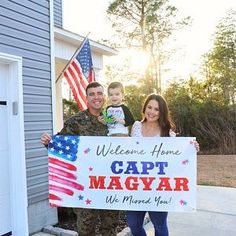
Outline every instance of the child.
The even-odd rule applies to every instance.
[[[108,98],[111,104],[106,109],[106,117],[101,120],[107,124],[108,128],[108,136],[128,136],[128,126],[133,125],[134,121],[133,115],[132,114],[128,108],[128,107],[123,104],[122,103],[124,96],[124,90],[123,85],[119,82],[112,82],[108,87]]]

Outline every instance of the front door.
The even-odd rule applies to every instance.
[[[10,184],[10,175],[9,168],[10,170],[9,153],[9,142],[8,137],[9,139],[8,130],[8,108],[9,104],[7,102],[7,81],[9,74],[9,65],[0,63],[0,235],[4,235],[11,231],[11,219]]]

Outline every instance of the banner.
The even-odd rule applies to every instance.
[[[147,137],[143,138],[129,137],[65,136],[55,135],[49,144],[48,152],[49,158],[49,202],[53,206],[105,209],[155,211],[196,211],[196,150],[193,143],[194,137]]]

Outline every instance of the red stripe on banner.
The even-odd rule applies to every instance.
[[[60,175],[61,176],[63,176],[70,179],[76,180],[77,178],[77,176],[69,172],[53,167],[49,166],[49,168],[48,166],[49,172]]]
[[[62,201],[62,198],[59,197],[53,194],[49,193],[49,199],[51,200],[55,200]]]
[[[61,207],[62,206],[57,204],[51,203],[50,202],[50,207],[55,208]]]
[[[62,193],[72,196],[74,195],[74,191],[71,190],[66,188],[57,186],[55,185],[49,184],[49,190],[51,190]]]
[[[73,165],[65,162],[63,161],[61,161],[55,158],[51,157],[49,157],[49,163],[57,165],[61,167],[72,171],[76,171],[77,170],[76,166]]]
[[[84,186],[75,182],[73,182],[69,180],[64,179],[54,175],[49,174],[49,180],[57,182],[63,184],[67,186],[69,186],[82,191],[84,190]]]

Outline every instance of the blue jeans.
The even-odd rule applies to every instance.
[[[130,228],[133,235],[134,236],[147,236],[143,227],[143,223],[146,212],[144,211],[127,211],[126,213],[127,217],[127,221],[128,225]],[[167,219],[168,212],[151,212],[150,210],[149,215],[150,219],[154,227],[155,232],[155,236],[168,236]]]

